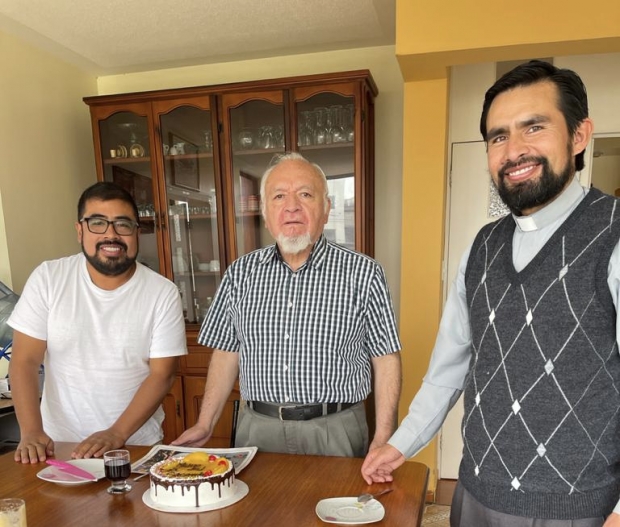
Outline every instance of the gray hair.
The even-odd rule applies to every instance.
[[[290,152],[288,153],[275,155],[271,161],[269,166],[264,173],[261,179],[260,191],[261,207],[261,211],[264,218],[265,214],[265,208],[266,204],[265,189],[267,180],[275,168],[281,163],[285,161],[300,161],[305,163],[312,167],[315,171],[322,179],[325,191],[324,194],[324,207],[326,211],[329,204],[329,199],[327,178],[324,172],[318,164],[313,163],[297,152]]]

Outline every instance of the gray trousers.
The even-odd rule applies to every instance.
[[[510,515],[495,511],[481,504],[458,482],[453,497],[450,518],[450,527],[602,527],[605,521],[604,517],[570,520],[536,519]]]
[[[364,457],[368,449],[368,429],[366,420],[364,403],[361,402],[345,410],[325,416],[305,421],[282,421],[278,418],[266,416],[256,412],[243,403],[240,413],[235,443],[235,447],[257,446],[259,451],[295,454],[318,455],[349,457]]]

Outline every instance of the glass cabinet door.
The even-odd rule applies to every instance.
[[[268,95],[269,100],[260,99],[237,102],[236,97],[227,96],[223,98],[227,118],[224,125],[230,152],[227,158],[228,168],[227,172],[233,176],[228,183],[234,206],[236,251],[233,257],[235,258],[257,249],[273,243],[273,239],[265,227],[262,219],[260,197],[260,184],[262,175],[269,165],[275,155],[285,153],[287,143],[283,100],[281,92],[275,92]]]
[[[220,248],[218,222],[218,208],[221,202],[216,189],[216,173],[214,159],[214,141],[211,112],[208,107],[199,107],[184,105],[159,115],[166,203],[169,247],[171,256],[173,280],[180,290],[186,322],[200,324],[205,317],[217,289],[223,269]]]
[[[156,271],[161,273],[160,256],[158,249],[158,234],[155,225],[156,201],[154,195],[151,160],[151,150],[149,138],[149,124],[146,116],[127,111],[119,111],[104,119],[98,121],[104,180],[114,182],[125,188],[133,197],[138,207],[139,221],[141,226],[139,238],[140,243],[138,261]]]
[[[331,207],[329,218],[324,231],[327,238],[339,244],[352,249],[356,249],[355,222],[356,184],[355,169],[355,99],[353,95],[346,96],[330,92],[316,94],[296,103],[297,127],[297,147],[300,153],[310,161],[319,165],[327,175]]]
[[[93,124],[97,179],[116,182],[130,192],[137,203],[141,227],[139,261],[175,282],[182,296],[186,322],[193,324],[202,322],[218,287],[225,268],[236,258],[274,242],[266,228],[261,214],[260,191],[261,178],[276,154],[297,150],[326,172],[332,207],[325,233],[329,239],[373,256],[374,245],[374,99],[378,91],[368,71],[349,72],[225,85],[174,89],[132,94],[86,97]]]

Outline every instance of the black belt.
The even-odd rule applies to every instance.
[[[349,408],[358,403],[330,403],[307,405],[299,405],[283,406],[256,401],[247,401],[247,405],[256,412],[267,416],[279,418],[281,420],[309,420],[338,412]]]

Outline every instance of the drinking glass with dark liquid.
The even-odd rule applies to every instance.
[[[131,469],[130,455],[128,450],[113,450],[105,453],[103,458],[106,478],[111,481],[111,485],[106,491],[111,494],[121,494],[131,491],[131,487],[126,480],[130,477]]]

